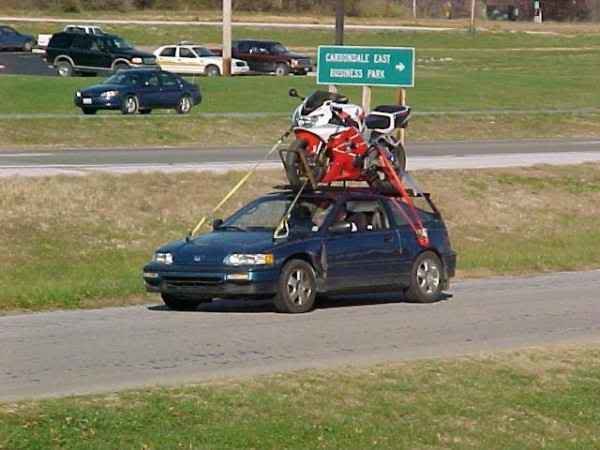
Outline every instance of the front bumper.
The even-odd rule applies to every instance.
[[[105,109],[116,110],[121,109],[122,105],[121,99],[120,95],[108,99],[98,96],[84,96],[79,97],[75,96],[74,99],[74,104],[78,107],[82,108]]]
[[[150,264],[145,267],[143,276],[146,290],[150,292],[158,292],[185,297],[212,298],[219,298],[260,297],[271,296],[276,293],[279,276],[279,270],[275,268],[262,269],[234,268],[206,269],[197,269],[186,267],[174,267],[167,270],[156,264]]]

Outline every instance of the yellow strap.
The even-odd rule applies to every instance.
[[[291,132],[288,130],[275,144],[264,156],[262,160],[256,162],[255,164],[225,196],[211,211],[209,215],[204,216],[198,223],[189,236],[191,239],[198,231],[206,222],[208,218],[218,211],[246,182],[254,174],[258,168],[277,148],[289,134]]]

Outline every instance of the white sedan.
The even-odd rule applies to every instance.
[[[157,58],[157,62],[163,70],[181,74],[199,74],[209,76],[220,76],[223,72],[223,64],[222,57],[211,52],[208,48],[197,45],[189,44],[179,44],[177,45],[169,45],[163,46],[155,50],[154,54]],[[231,66],[231,71],[232,75],[237,75],[246,73],[250,70],[248,65],[245,61],[237,59],[232,59]]]

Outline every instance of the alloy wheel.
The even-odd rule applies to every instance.
[[[287,283],[287,287],[289,299],[295,304],[299,306],[302,305],[308,301],[312,293],[312,287],[307,273],[302,269],[296,269],[290,273]]]
[[[436,292],[440,283],[441,276],[439,268],[435,262],[425,258],[418,266],[416,276],[419,287],[424,294],[431,294]]]

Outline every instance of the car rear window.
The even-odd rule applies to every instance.
[[[62,49],[70,47],[73,40],[73,36],[65,33],[61,33],[59,34],[55,34],[51,39],[48,45],[49,47]]]

